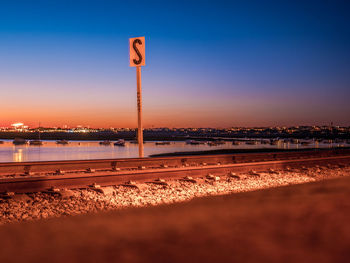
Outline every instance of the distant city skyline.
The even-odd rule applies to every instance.
[[[249,127],[320,125],[350,126],[350,9],[350,4],[345,1],[308,1],[304,3],[292,1],[253,1],[248,3],[232,1],[197,1],[135,1],[131,3],[123,1],[25,1],[15,0],[0,4],[0,88],[1,92],[0,115],[0,127],[10,126],[13,122],[22,122],[31,127],[37,127],[39,123],[44,127],[85,126],[105,128],[114,127],[128,127],[133,128],[137,127],[135,69],[128,66],[128,38],[138,36],[146,36],[146,64],[142,71],[144,127]]]
[[[343,126],[335,125],[332,123],[328,125],[309,125],[275,126],[233,126],[220,128],[218,127],[176,127],[158,126],[146,127],[145,129],[153,130],[162,129],[179,129],[177,130],[186,129],[200,130],[203,129],[223,129],[227,130],[246,129],[267,129],[271,128],[276,129],[288,129],[308,127],[313,129],[324,128],[328,129],[337,128],[344,128],[348,130],[350,129],[350,126]],[[72,129],[85,129],[96,130],[118,129],[120,130],[127,129],[133,130],[138,128],[134,127],[95,127],[88,125],[80,125],[70,126],[66,125],[60,126],[47,126],[43,125],[31,126],[25,123],[17,122],[11,124],[7,126],[0,126],[0,129],[15,130],[26,130],[47,129],[63,129],[67,130]]]

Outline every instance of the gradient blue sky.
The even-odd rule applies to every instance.
[[[330,124],[350,126],[350,5],[345,1],[135,1],[0,1],[0,87],[1,91],[0,126],[6,126],[16,121],[21,121],[35,127],[39,121],[45,126],[86,125],[93,127],[136,127],[136,90],[135,69],[129,67],[128,54],[128,37],[146,36],[146,66],[142,68],[143,96],[145,127],[159,126],[182,127],[280,126]]]

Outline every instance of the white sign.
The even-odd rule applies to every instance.
[[[130,38],[129,41],[129,46],[130,62],[130,66],[133,67],[145,66],[145,37],[138,37],[136,38]]]

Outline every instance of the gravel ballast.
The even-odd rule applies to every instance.
[[[129,184],[118,186],[101,187],[97,186],[85,189],[80,189],[68,190],[62,189],[56,192],[46,192],[10,195],[0,198],[0,224],[57,217],[91,213],[101,211],[121,209],[129,207],[141,207],[187,201],[197,197],[243,192],[274,187],[311,182],[350,175],[350,169],[348,165],[345,167],[319,167],[294,169],[287,171],[252,172],[244,174],[233,174],[222,176],[209,176],[205,178],[199,178],[183,180],[158,181],[153,183]]]

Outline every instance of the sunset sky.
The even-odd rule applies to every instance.
[[[129,37],[146,36],[146,66],[142,68],[144,127],[217,127],[252,126],[329,125],[332,121],[335,125],[350,126],[350,5],[348,1],[132,1],[75,1],[69,0],[18,1],[0,1],[0,127],[19,121],[34,127],[40,122],[42,126],[83,125],[93,127],[137,127],[136,100],[136,69],[129,67]]]

